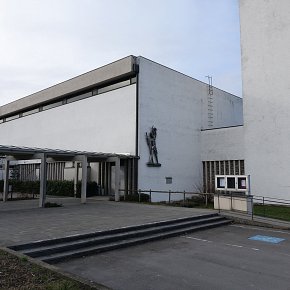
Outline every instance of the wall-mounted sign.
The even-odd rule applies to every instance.
[[[225,187],[225,177],[217,177],[216,182],[216,188],[224,189]]]
[[[250,189],[249,176],[245,175],[216,175],[215,178],[215,190],[218,191],[229,191],[244,192],[248,194],[250,193]]]
[[[172,184],[172,177],[165,177],[166,183],[167,184]]]
[[[158,160],[158,153],[156,144],[157,130],[153,125],[149,133],[146,132],[146,140],[149,150],[149,160],[147,164],[147,166],[152,167],[160,167],[161,165]]]

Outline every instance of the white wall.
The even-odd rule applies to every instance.
[[[163,66],[141,57],[139,57],[140,68],[139,79],[139,153],[140,157],[139,164],[139,188],[143,189],[191,191],[202,183],[201,140],[201,128],[207,127],[208,106],[207,102],[208,94],[208,85],[185,75]],[[240,125],[242,122],[242,99],[218,89],[214,88],[214,127]],[[153,124],[157,129],[157,145],[159,156],[159,160],[162,165],[159,169],[146,166],[149,158],[149,153],[144,133],[148,132]],[[166,184],[165,177],[172,177],[174,182],[170,185]]]
[[[201,128],[207,126],[207,107],[208,85],[185,75],[163,66],[141,57],[138,58],[140,64],[139,81],[139,151],[140,159],[138,164],[139,176],[139,180],[138,187],[141,189],[191,191],[198,187],[202,184],[202,171],[201,152],[202,148],[201,141]],[[215,88],[214,89],[214,126],[232,126],[242,123],[242,99]],[[149,152],[145,137],[145,133],[150,131],[151,126],[157,127],[157,145],[159,161],[162,165],[161,167],[149,167],[145,164],[149,161]],[[166,184],[165,177],[173,177],[173,184]],[[167,195],[159,195],[157,199],[167,199]],[[219,140],[223,139],[218,136]]]
[[[252,194],[290,199],[290,116],[290,80],[289,76],[290,60],[289,56],[290,38],[290,0],[240,0],[240,8],[243,82],[245,135],[245,154],[246,160],[245,165],[246,173],[251,175]]]
[[[202,127],[203,129],[224,127],[242,125],[243,123],[243,99],[231,94],[216,88],[213,88],[212,103],[213,107],[213,111],[212,126],[209,126],[208,117],[209,110],[209,105],[208,101],[209,97],[208,93],[208,89],[206,87],[206,92],[203,92],[203,96],[202,100],[203,106],[202,105],[203,113],[203,118]]]
[[[136,86],[135,84],[95,96],[38,113],[8,122],[0,124],[0,144],[7,145],[35,147],[57,149],[81,150],[94,152],[123,153],[135,154],[136,106]]]
[[[233,160],[244,160],[244,130],[242,125],[238,127],[234,127],[217,129],[207,130],[201,132],[201,161],[210,161]]]
[[[139,82],[139,151],[140,159],[138,163],[139,177],[139,189],[167,190],[183,190],[192,191],[195,183],[200,181],[201,173],[200,148],[201,108],[201,91],[204,89],[201,83],[165,67],[143,58],[139,58],[140,63]],[[149,161],[149,152],[145,137],[145,133],[150,131],[151,126],[157,127],[157,145],[159,161],[162,165],[161,167],[149,167],[145,164]],[[173,177],[173,182],[171,185],[167,185],[164,177]]]

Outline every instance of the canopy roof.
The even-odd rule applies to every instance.
[[[0,155],[11,156],[18,160],[25,159],[38,159],[40,154],[46,154],[47,156],[56,160],[62,160],[62,161],[75,159],[76,157],[85,155],[88,159],[88,161],[94,161],[105,160],[105,159],[117,157],[121,159],[136,158],[136,156],[124,153],[107,153],[99,152],[77,151],[72,150],[52,149],[47,148],[25,147],[20,147],[8,145],[0,145]]]

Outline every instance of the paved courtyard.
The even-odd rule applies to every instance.
[[[63,207],[53,208],[38,208],[38,200],[20,201],[9,201],[5,203],[0,202],[0,246],[8,246],[37,240],[48,239],[89,232],[128,226],[177,218],[192,216],[210,212],[210,210],[172,207],[131,203],[115,202],[97,199],[88,199],[87,204],[80,204],[80,200],[72,198],[54,199],[50,198],[49,201],[56,201],[63,204]]]

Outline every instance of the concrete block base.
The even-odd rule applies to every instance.
[[[231,210],[245,212],[249,214],[252,214],[252,200],[253,200],[251,195],[240,196],[222,195],[217,195],[217,193],[214,197],[214,207],[215,209],[226,210]]]

